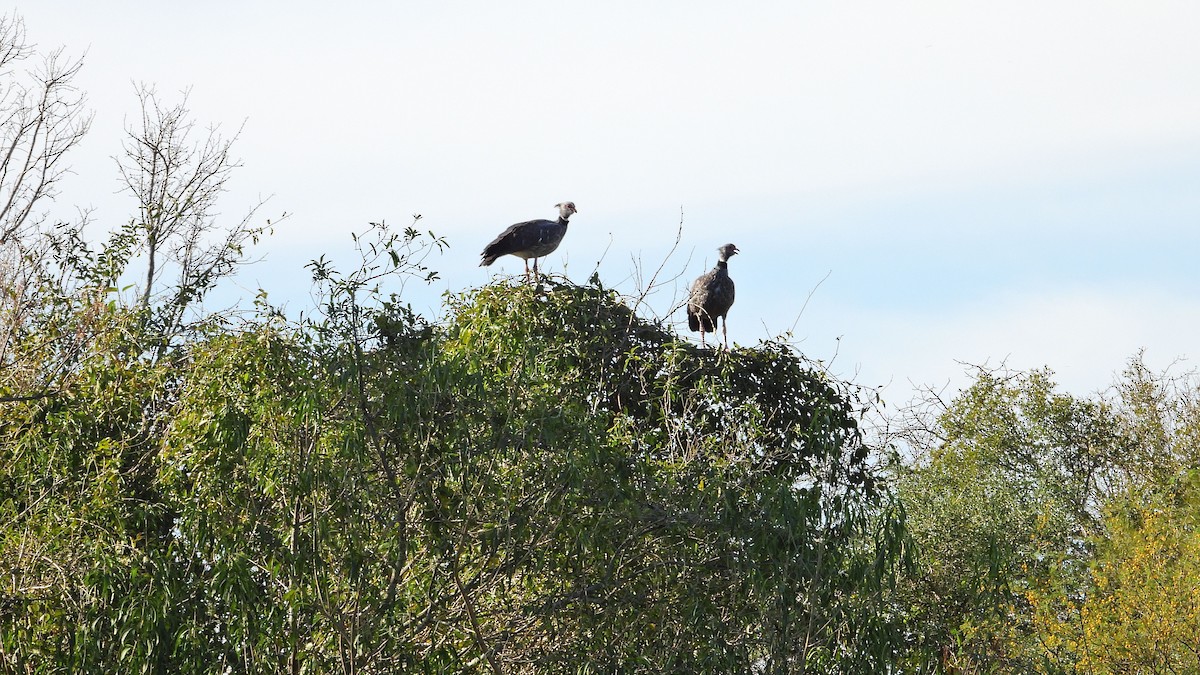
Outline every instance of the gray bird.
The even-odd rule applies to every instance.
[[[525,277],[529,279],[529,259],[534,258],[533,276],[536,281],[538,273],[537,259],[552,252],[559,246],[567,231],[569,217],[577,212],[574,202],[565,202],[555,205],[559,210],[559,218],[555,221],[542,219],[518,223],[510,226],[483,249],[480,266],[489,266],[503,255],[514,255],[525,260]]]
[[[687,305],[688,322],[690,330],[700,332],[701,346],[705,346],[705,332],[715,332],[717,318],[721,319],[723,338],[726,350],[728,349],[727,332],[727,314],[735,299],[735,285],[728,272],[728,259],[740,251],[734,244],[730,243],[718,248],[719,258],[713,269],[696,279],[692,286]]]

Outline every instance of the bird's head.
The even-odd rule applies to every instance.
[[[556,208],[560,209],[560,217],[567,220],[569,217],[577,212],[576,205],[572,202],[569,201],[556,204]]]
[[[732,243],[728,243],[717,249],[721,260],[726,261],[731,257],[739,253],[739,249]]]

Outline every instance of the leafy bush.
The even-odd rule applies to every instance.
[[[321,320],[290,324],[262,305],[257,318],[235,328],[216,320],[196,329],[160,357],[137,315],[112,304],[80,367],[57,394],[0,407],[0,456],[7,497],[0,505],[0,555],[7,580],[0,633],[5,666],[15,671],[344,672],[444,671],[597,672],[870,671],[890,659],[900,635],[882,600],[905,556],[905,534],[858,429],[853,395],[785,345],[771,342],[726,353],[699,350],[635,313],[610,290],[553,282],[537,287],[500,283],[448,298],[448,319],[432,326],[367,281],[411,270],[409,254],[431,241],[410,228],[397,238],[379,225],[361,269],[343,277],[325,263],[314,266],[326,300]]]

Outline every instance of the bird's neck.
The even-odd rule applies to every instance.
[[[717,270],[727,270],[727,260],[718,260],[716,266]]]
[[[560,226],[567,226],[568,224],[568,217],[566,216],[562,216],[560,215],[557,222]]]

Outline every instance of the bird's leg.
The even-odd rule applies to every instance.
[[[705,332],[702,324],[700,330],[700,334],[701,348],[705,348],[706,344],[705,343]]]
[[[722,319],[722,328],[724,347],[726,351],[728,351],[727,326],[727,320]]]
[[[534,259],[534,265],[533,270],[534,280],[535,284],[538,280],[538,259],[536,256]]]
[[[524,258],[524,263],[525,267],[524,272],[524,277],[526,282],[529,282],[530,272],[528,258]]]

